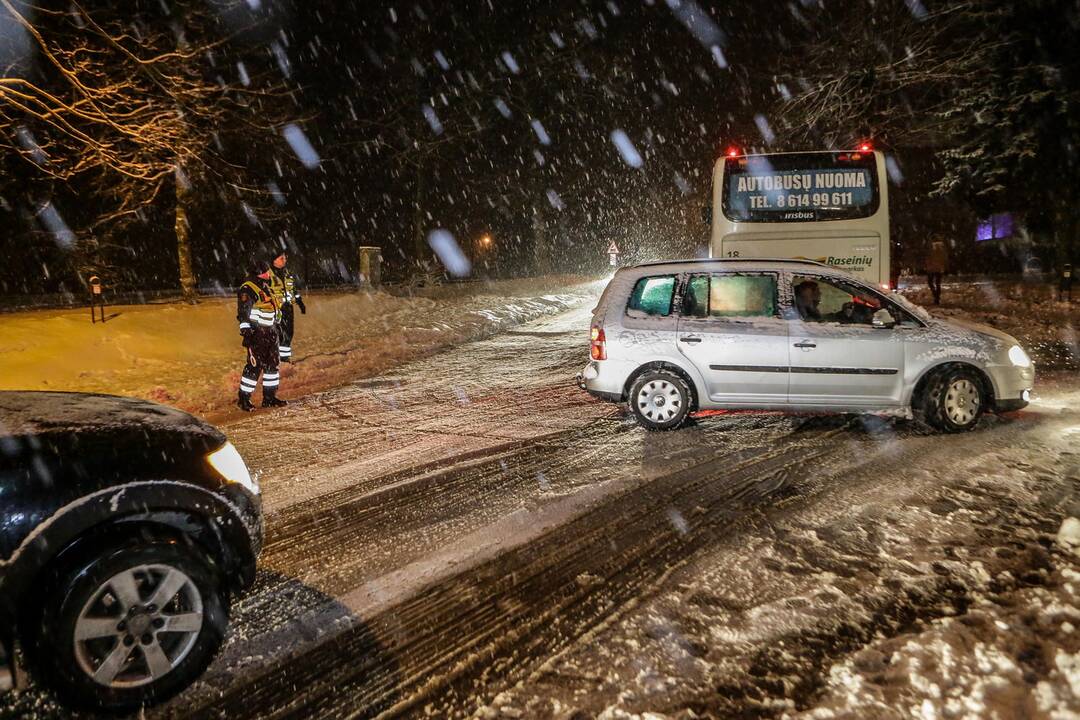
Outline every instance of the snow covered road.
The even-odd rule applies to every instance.
[[[995,568],[1022,577],[1027,549],[1055,530],[1062,514],[1077,514],[1078,456],[1068,454],[1080,421],[1075,384],[1058,384],[1029,412],[1015,418],[990,418],[974,435],[941,438],[883,421],[754,414],[713,416],[677,433],[644,433],[611,405],[590,399],[571,382],[586,357],[588,309],[583,307],[400,367],[396,371],[301,400],[278,414],[260,413],[225,427],[263,483],[268,535],[257,586],[235,606],[230,640],[201,682],[147,717],[355,717],[376,716],[588,717],[654,711],[685,718],[688,712],[775,714],[808,707],[830,685],[829,665],[870,643],[875,632],[891,636],[970,602],[979,582],[931,553],[965,544],[995,550],[1009,534],[1022,535],[1022,550],[995,559]],[[64,716],[47,697],[25,692],[6,711]],[[1004,506],[998,524],[967,521],[996,503]],[[939,543],[906,556],[903,550],[918,533]]]

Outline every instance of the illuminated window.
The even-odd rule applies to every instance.
[[[1014,236],[1014,218],[1012,213],[1007,212],[994,214],[987,218],[979,220],[977,227],[976,238],[976,242],[981,242],[993,240],[1010,238]]]

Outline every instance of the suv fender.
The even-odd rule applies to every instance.
[[[699,399],[705,386],[695,367],[687,368],[668,359],[659,359],[643,363],[628,376],[622,391],[622,401],[627,401],[630,389],[635,381],[641,374],[650,370],[667,370],[680,376],[689,386],[692,394],[691,405],[691,413],[699,408]]]
[[[191,535],[221,564],[230,589],[239,590],[253,582],[256,561],[262,539],[262,529],[255,513],[249,512],[219,495],[189,483],[172,481],[141,481],[106,488],[81,498],[60,509],[36,528],[7,560],[0,560],[0,618],[16,618],[20,609],[20,599],[30,590],[40,573],[63,552],[94,531],[122,527],[126,522],[162,525]]]
[[[913,407],[924,390],[928,379],[947,365],[962,365],[972,368],[982,382],[989,397],[989,407],[993,408],[998,391],[994,383],[993,376],[984,369],[983,365],[968,358],[945,358],[924,369],[914,381],[907,385],[912,388],[911,393],[904,399],[903,406]]]

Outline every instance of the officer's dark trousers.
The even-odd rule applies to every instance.
[[[251,345],[248,349],[247,363],[242,372],[240,391],[249,395],[253,393],[258,385],[260,375],[262,373],[263,395],[272,397],[276,394],[280,377],[279,370],[278,327],[255,327]]]
[[[295,310],[292,304],[288,303],[283,305],[281,309],[281,319],[279,329],[280,338],[279,343],[279,354],[282,361],[290,361],[292,356],[292,349],[291,345],[294,329]]]

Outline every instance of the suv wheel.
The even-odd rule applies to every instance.
[[[632,384],[628,399],[630,407],[638,423],[650,430],[669,430],[678,428],[685,422],[690,410],[691,395],[689,386],[680,376],[665,370],[651,370],[644,373]]]
[[[221,587],[212,564],[195,549],[167,540],[153,540],[146,543],[117,545],[60,573],[51,592],[47,593],[36,634],[28,649],[41,678],[69,702],[80,707],[113,710],[129,710],[162,701],[183,690],[205,670],[222,643],[228,619],[228,597]]]
[[[950,433],[969,431],[975,428],[985,409],[987,400],[981,380],[974,371],[963,366],[949,366],[938,371],[927,381],[922,400],[922,413],[924,421],[937,430]]]

